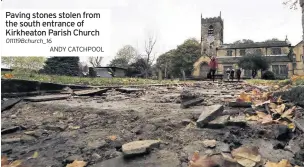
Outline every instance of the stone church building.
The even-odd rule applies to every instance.
[[[263,55],[268,59],[271,64],[269,70],[274,72],[276,76],[281,78],[285,78],[289,77],[293,75],[304,75],[303,40],[293,47],[287,39],[280,41],[274,41],[272,40],[264,42],[246,43],[232,44],[228,44],[224,43],[224,22],[220,14],[220,16],[212,18],[201,18],[201,57],[195,62],[194,66],[194,70],[192,74],[194,78],[206,78],[209,71],[208,63],[210,62],[210,57],[215,55],[219,64],[218,67],[217,74],[224,74],[227,68],[237,68],[237,64],[240,58],[245,55],[250,53],[257,52]],[[242,78],[251,78],[251,70],[243,70],[242,74]],[[258,76],[260,78],[260,72]]]

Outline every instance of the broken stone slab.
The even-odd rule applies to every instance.
[[[116,90],[123,93],[129,93],[140,92],[144,92],[145,90],[146,89],[132,88],[117,88]]]
[[[46,101],[59,100],[67,99],[67,98],[71,97],[71,95],[67,95],[63,94],[65,95],[48,95],[40,96],[30,97],[24,98],[25,101],[38,102]]]
[[[207,128],[216,129],[224,128],[228,122],[228,120],[230,116],[228,115],[222,115],[224,116],[220,116],[208,123]]]
[[[133,159],[122,157],[124,156],[119,156],[119,157],[103,161],[99,163],[93,165],[92,167],[179,167],[180,165],[180,160],[178,159],[178,155],[174,152],[172,152],[164,150],[160,150],[158,151],[153,153],[145,156],[140,156],[132,158]]]
[[[60,124],[56,125],[47,125],[45,128],[45,129],[55,131],[64,131],[68,126],[63,124]]]
[[[204,99],[200,97],[198,98],[187,101],[181,103],[181,108],[185,108],[183,109],[188,108],[189,108],[189,107],[197,105],[203,102],[204,100]]]
[[[203,143],[204,147],[208,148],[212,148],[216,147],[217,141],[215,140],[204,140]]]
[[[227,124],[229,126],[238,126],[242,127],[246,126],[246,120],[245,115],[240,115],[236,116],[230,116],[230,117]]]
[[[229,107],[234,107],[247,108],[251,108],[252,107],[252,103],[246,102],[229,102],[228,106],[229,104]]]
[[[16,104],[18,103],[23,99],[19,98],[15,98],[17,99],[9,99],[5,101],[1,101],[1,112],[6,110],[12,107]]]
[[[1,139],[1,143],[4,144],[8,144],[20,142],[22,140],[19,138],[9,138],[5,139]]]
[[[101,141],[97,140],[99,141],[88,142],[88,144],[87,149],[90,150],[98,149],[103,147],[108,143],[104,140],[99,140]]]
[[[209,122],[213,120],[222,113],[224,109],[223,105],[213,105],[211,106],[205,106],[202,108],[202,112],[200,116],[199,117],[199,118],[196,123],[197,123],[197,126],[202,128],[203,127]]]
[[[147,153],[149,152],[151,148],[158,147],[159,147],[160,143],[160,141],[158,140],[144,140],[140,141],[135,141],[125,144],[122,145],[122,149],[124,156],[131,156],[141,154]]]
[[[1,130],[1,133],[2,135],[6,134],[13,133],[19,130],[21,130],[23,129],[19,126],[15,126]]]
[[[78,91],[74,91],[74,95],[79,96],[88,96],[101,95],[109,90],[107,89],[91,89],[89,90],[84,90]]]

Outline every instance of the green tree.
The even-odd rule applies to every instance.
[[[120,58],[117,57],[117,58],[112,59],[109,65],[107,66],[115,67],[128,68],[129,66],[128,60],[122,57]]]
[[[254,41],[249,39],[243,39],[241,40],[240,40],[233,42],[234,45],[239,44],[250,44],[254,43]]]
[[[181,76],[181,75],[184,71],[187,76],[191,75],[191,74],[193,70],[193,64],[199,59],[200,55],[200,44],[195,38],[191,38],[186,40],[185,40],[183,44],[179,45],[176,50],[171,54],[174,54],[174,58],[172,64],[172,71],[175,76]]]
[[[164,75],[162,75],[166,78],[168,78],[169,75],[172,74],[173,69],[173,65],[175,49],[174,49],[172,50],[171,50],[159,56],[156,61],[156,68],[161,70]]]
[[[79,57],[51,57],[50,59],[49,57],[45,63],[44,69],[42,71],[43,73],[55,75],[61,75],[74,76],[78,76],[79,74],[79,69],[78,65],[79,61]]]
[[[138,52],[137,51],[133,46],[130,45],[126,45],[119,50],[114,58],[115,59],[112,59],[109,65],[110,66],[120,67],[124,68],[128,68],[131,63],[135,61],[136,57],[138,56]]]
[[[249,70],[253,70],[257,71],[261,70],[263,71],[268,69],[270,65],[270,64],[266,57],[259,54],[248,54],[248,55],[241,57],[238,63],[238,66],[244,69]]]
[[[34,72],[36,72],[43,68],[44,64],[44,63],[46,59],[45,57],[36,57],[32,56],[26,57],[9,57],[3,56],[5,57],[1,57],[2,64],[3,64],[17,71]]]
[[[115,59],[121,59],[119,60],[125,59],[123,60],[127,61],[128,64],[132,62],[137,57],[138,53],[137,51],[133,46],[129,45],[126,45],[122,47],[117,53]]]

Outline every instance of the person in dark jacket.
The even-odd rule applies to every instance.
[[[237,77],[237,80],[240,81],[241,75],[242,72],[240,68],[238,68],[236,73]]]
[[[215,57],[212,57],[210,62],[209,63],[211,77],[214,83],[215,77],[215,73],[218,66],[217,59],[216,61]]]
[[[230,77],[232,81],[233,81],[235,73],[235,71],[232,67],[232,70],[230,72]]]

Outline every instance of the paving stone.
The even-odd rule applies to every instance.
[[[160,141],[158,140],[143,140],[141,141],[135,141],[122,145],[122,150],[125,156],[130,156],[139,154],[143,154],[149,152],[151,148],[155,147],[159,147],[160,143]]]
[[[203,102],[205,100],[201,97],[187,101],[182,102],[181,104],[181,108],[188,108],[192,106],[194,106]]]
[[[22,140],[19,138],[8,138],[6,139],[1,139],[1,143],[3,144],[7,144],[19,142]]]
[[[209,122],[213,120],[223,112],[224,107],[221,105],[213,105],[211,106],[206,106],[202,107],[202,112],[200,116],[199,117],[199,118],[196,123],[197,123],[197,126],[202,128],[203,127]]]
[[[239,115],[237,116],[230,116],[229,120],[228,121],[227,125],[232,126],[238,126],[242,127],[246,126],[246,119],[244,115]]]
[[[71,97],[71,95],[67,95],[63,94],[65,95],[48,95],[42,96],[28,97],[23,100],[34,102],[48,101],[57,100],[61,100],[66,99],[70,97]]]
[[[224,116],[220,116],[215,119],[212,121],[208,123],[207,127],[213,129],[215,129],[224,128],[226,125],[230,116],[228,115],[222,115]]]
[[[229,107],[233,107],[244,108],[251,108],[252,107],[252,103],[244,102],[229,102]]]
[[[145,156],[142,156],[134,158],[126,158],[122,156],[121,156],[107,160],[101,162],[93,165],[92,167],[179,167],[180,165],[180,161],[176,153],[167,151],[165,150],[160,150],[158,151],[153,153]]]
[[[107,89],[90,89],[92,90],[87,90],[75,91],[74,94],[78,96],[88,96],[101,95],[109,90]]]

